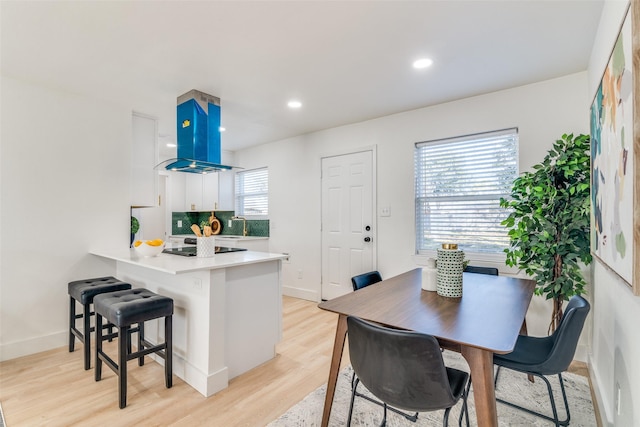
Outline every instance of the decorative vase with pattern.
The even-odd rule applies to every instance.
[[[438,295],[446,297],[461,297],[462,295],[464,252],[457,247],[457,244],[444,244],[437,251],[437,286],[436,290]]]

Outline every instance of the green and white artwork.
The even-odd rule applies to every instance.
[[[634,185],[633,146],[633,109],[632,30],[629,14],[627,14],[594,99],[591,109],[591,176],[592,196],[591,211],[592,218],[591,249],[593,254],[614,271],[629,284],[633,283],[634,236],[633,219],[633,189]]]

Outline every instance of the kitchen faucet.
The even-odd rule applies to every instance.
[[[239,216],[235,216],[231,218],[233,219],[231,220],[242,220],[243,222],[243,236],[247,236],[248,234],[248,232],[246,226],[246,218],[244,217]]]

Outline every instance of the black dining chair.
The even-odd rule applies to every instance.
[[[370,272],[354,276],[351,279],[353,290],[356,291],[360,289],[375,283],[382,281],[382,277],[378,271]]]
[[[382,281],[382,277],[378,271],[369,272],[354,276],[351,279],[354,292],[368,286]],[[412,415],[395,409],[394,407],[389,409],[401,415],[410,420],[415,421],[417,418],[417,413]],[[381,406],[384,403],[365,395],[355,392],[356,396],[361,397]],[[354,372],[351,379],[351,387],[353,392],[356,382],[356,373]]]
[[[569,407],[561,373],[566,371],[573,359],[581,332],[590,308],[589,302],[580,296],[573,296],[568,304],[558,327],[552,335],[545,337],[532,337],[520,335],[517,340],[513,352],[506,354],[494,354],[494,364],[498,366],[495,379],[496,388],[501,367],[535,376],[541,378],[546,384],[552,408],[553,418],[501,399],[495,399],[500,402],[553,422],[558,426],[565,426],[569,424],[570,418]],[[563,422],[559,420],[552,389],[546,375],[557,375],[562,393],[567,417]]]
[[[468,265],[468,266],[464,268],[464,272],[465,272],[490,275],[498,276],[499,275],[499,271],[497,268],[489,267],[474,266]]]
[[[386,425],[387,411],[396,408],[409,411],[424,412],[444,409],[443,425],[447,427],[450,409],[462,399],[463,403],[462,410],[466,417],[467,426],[469,425],[467,402],[469,375],[465,372],[445,366],[438,342],[433,336],[410,331],[396,330],[370,323],[350,315],[347,319],[349,351],[352,366],[357,376],[351,398],[347,426],[350,426],[358,383],[362,382],[372,394],[383,402],[384,413],[381,427]]]

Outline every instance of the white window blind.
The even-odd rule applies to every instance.
[[[251,216],[264,216],[268,215],[268,168],[261,168],[252,170],[237,172],[235,176],[235,205],[236,215]]]
[[[416,231],[416,251],[436,250],[443,243],[457,243],[461,249],[470,252],[502,253],[509,244],[507,230],[500,224],[508,215],[508,211],[499,206],[500,197],[509,197],[513,182],[518,173],[518,134],[516,128],[448,139],[416,143],[415,153]]]

